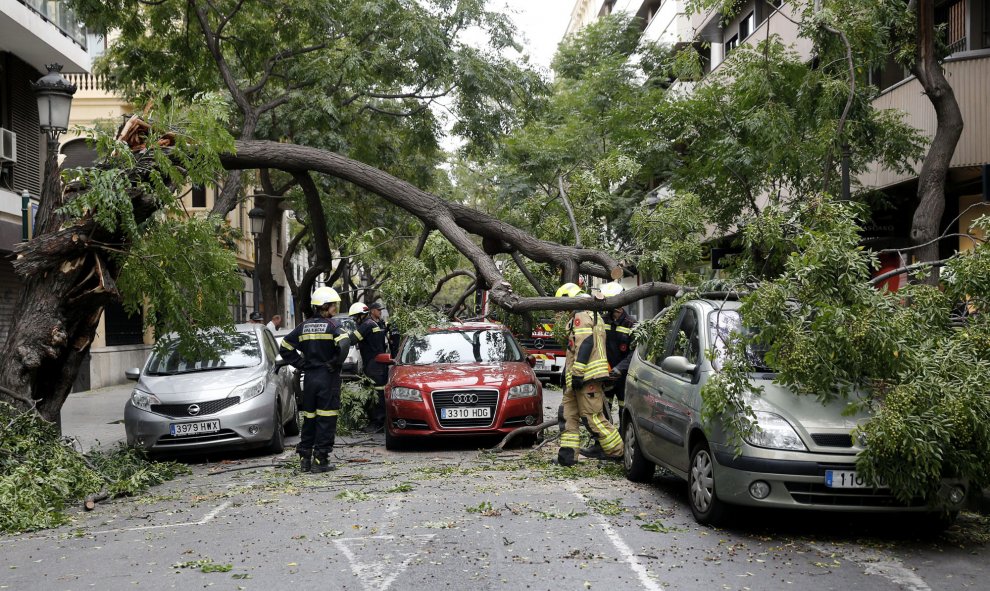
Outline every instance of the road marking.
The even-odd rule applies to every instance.
[[[605,534],[622,557],[623,561],[627,563],[639,579],[643,588],[649,591],[664,591],[663,587],[651,578],[645,566],[641,563],[636,555],[628,545],[602,515],[595,514],[596,518]],[[567,482],[567,488],[585,504],[588,499],[581,493],[573,482]]]
[[[863,550],[846,551],[835,547],[831,549],[815,544],[808,544],[809,547],[819,552],[830,555],[838,555],[863,567],[866,574],[883,577],[906,591],[931,591],[931,589],[923,579],[915,572],[906,566],[898,559],[875,551]]]
[[[118,528],[88,532],[83,532],[83,536],[132,531],[140,531],[204,525],[215,519],[217,515],[231,505],[233,501],[226,501],[210,511],[199,520],[194,522],[187,522],[168,524],[129,527],[125,528]],[[24,541],[43,539],[58,539],[66,536],[64,534],[36,536],[4,540],[0,540],[0,544],[13,543]]]
[[[376,536],[336,539],[334,543],[350,564],[352,572],[366,591],[387,591],[397,578],[408,566],[411,561],[421,552],[417,549],[413,552],[400,552],[395,542],[397,536],[391,535]],[[368,562],[360,561],[354,551],[349,546],[352,542],[366,547],[371,540],[381,540],[389,542],[388,548],[399,557],[404,557],[403,561],[397,565],[391,562],[391,554],[376,546]],[[402,540],[418,540],[422,542],[429,542],[436,534],[420,534],[411,536],[403,536]]]

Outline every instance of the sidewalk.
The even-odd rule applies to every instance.
[[[108,448],[126,440],[123,422],[124,409],[134,387],[133,381],[124,384],[69,394],[61,412],[62,432],[64,436],[77,438],[85,452],[95,447]]]

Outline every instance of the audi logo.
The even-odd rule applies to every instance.
[[[456,404],[473,404],[477,403],[479,399],[477,394],[469,393],[464,394],[455,394],[452,398],[452,402]]]
[[[199,414],[201,409],[199,405],[195,404],[191,404],[187,409],[188,414],[191,416],[195,416]]]

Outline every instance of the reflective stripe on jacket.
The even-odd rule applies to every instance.
[[[582,311],[575,313],[569,324],[568,348],[565,363],[566,378],[581,377],[585,382],[607,378],[611,369],[607,358],[606,343],[605,323],[597,313],[588,311]]]

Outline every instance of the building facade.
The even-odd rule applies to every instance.
[[[944,29],[949,54],[943,67],[961,109],[965,127],[952,159],[946,186],[946,206],[941,229],[947,234],[967,234],[974,219],[990,213],[990,115],[985,103],[990,89],[990,0],[942,0],[936,4],[936,23]],[[717,10],[687,14],[684,0],[576,0],[567,31],[569,35],[601,16],[620,11],[640,17],[646,37],[672,45],[694,43],[703,54],[705,75],[718,71],[734,49],[743,44],[754,44],[775,35],[806,59],[814,59],[811,40],[800,36],[797,13],[792,3],[778,1],[748,0],[738,3],[736,17],[726,22]],[[907,246],[917,192],[917,177],[921,161],[914,163],[913,173],[901,174],[875,166],[856,179],[861,187],[882,190],[898,208],[877,214],[864,231],[864,242],[872,246],[893,247]],[[905,121],[931,139],[937,126],[934,110],[916,79],[891,59],[885,67],[869,74],[869,81],[880,91],[873,104],[878,108],[902,111]],[[974,247],[969,237],[942,241],[942,256]],[[884,261],[891,269],[908,261]]]
[[[24,223],[36,206],[41,191],[45,158],[46,142],[40,129],[37,102],[31,87],[46,71],[45,64],[61,63],[65,72],[85,73],[91,68],[85,32],[62,2],[54,0],[0,0],[0,342],[5,341],[15,319],[13,313],[22,291],[22,283],[12,267],[13,250],[31,228]]]

